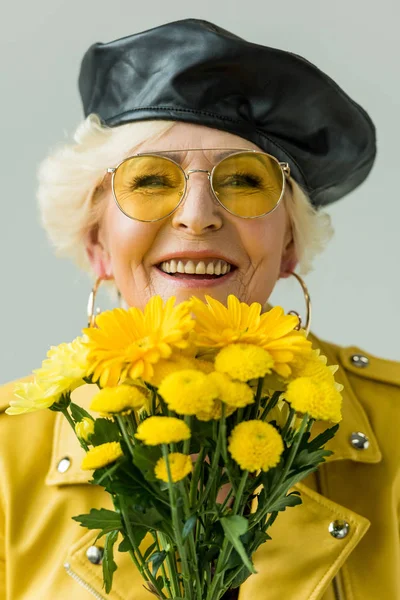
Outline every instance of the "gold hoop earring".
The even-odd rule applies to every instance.
[[[312,308],[309,291],[303,279],[296,273],[290,271],[290,275],[293,275],[299,282],[302,288],[306,305],[306,320],[303,328],[301,317],[298,312],[294,311],[289,311],[288,314],[295,315],[299,318],[299,325],[294,328],[298,330],[304,328],[307,337],[310,330],[311,324],[312,312]]]
[[[114,279],[111,277],[105,277],[100,276],[96,280],[94,285],[89,295],[87,307],[88,327],[96,327],[96,317],[101,311],[100,307],[95,310],[95,302],[98,290],[103,281]],[[121,303],[121,294],[118,289],[118,298]]]

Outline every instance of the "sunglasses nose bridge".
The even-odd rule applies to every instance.
[[[185,172],[186,181],[187,180],[188,180],[190,175],[193,173],[205,173],[208,175],[208,179],[210,179],[211,173],[210,171],[202,169],[192,169]]]

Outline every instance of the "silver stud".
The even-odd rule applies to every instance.
[[[100,547],[96,546],[91,546],[86,550],[86,555],[89,561],[94,564],[100,564],[102,560],[104,552],[104,549]]]
[[[59,473],[64,473],[69,469],[71,464],[71,460],[67,457],[63,457],[59,462],[57,466],[57,469]]]
[[[369,448],[370,443],[368,438],[364,433],[360,432],[353,432],[350,437],[350,442],[353,447],[358,450],[365,450]]]
[[[369,365],[369,361],[368,357],[365,356],[360,354],[353,354],[350,359],[353,365],[360,368],[364,368],[368,366]]]
[[[329,526],[329,531],[332,536],[337,539],[341,539],[347,536],[348,533],[350,528],[349,524],[346,521],[342,520],[336,520],[332,522],[331,522]]]

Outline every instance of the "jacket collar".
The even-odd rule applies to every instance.
[[[322,341],[310,333],[310,338],[315,348],[319,347],[324,355],[328,357],[328,364],[339,364],[339,368],[335,375],[335,379],[345,387],[342,392],[343,400],[343,419],[337,433],[326,447],[335,453],[329,457],[328,461],[350,460],[362,463],[377,463],[381,461],[382,455],[375,435],[365,410],[356,396],[346,373],[351,364],[350,357],[356,352],[356,348],[340,348]],[[55,421],[51,462],[46,479],[46,485],[59,485],[86,484],[91,478],[91,472],[81,470],[80,465],[84,454],[71,427],[62,414],[57,413]],[[92,396],[98,391],[97,385],[84,385],[73,392],[72,400],[88,411]],[[351,435],[356,432],[362,432],[369,438],[369,447],[364,450],[358,450],[353,447],[350,441]],[[313,431],[316,435],[327,427],[326,423],[321,422],[314,425]],[[63,472],[59,471],[60,462],[67,458],[69,466],[67,470]]]

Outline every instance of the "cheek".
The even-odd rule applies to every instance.
[[[252,264],[256,268],[264,268],[273,269],[280,265],[284,243],[286,228],[286,220],[284,211],[275,211],[274,213],[261,219],[257,219],[246,221],[240,224],[240,229],[239,233],[243,245],[246,250]]]
[[[131,287],[136,278],[136,284],[145,283],[138,280],[145,277],[143,262],[145,256],[152,246],[159,229],[159,224],[143,223],[131,219],[122,213],[114,203],[107,209],[105,216],[105,227],[107,248],[111,258],[113,272],[117,285],[122,293],[125,287]]]

